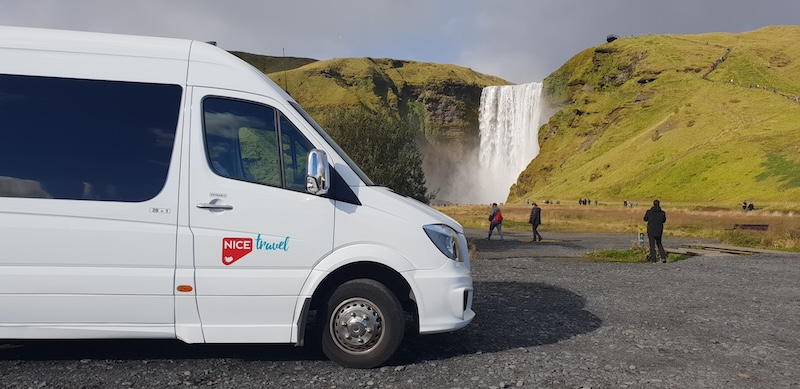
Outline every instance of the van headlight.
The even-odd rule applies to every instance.
[[[424,230],[433,243],[444,255],[453,260],[461,262],[463,261],[463,256],[461,252],[462,245],[460,243],[459,234],[452,228],[443,224],[432,224],[423,226]]]

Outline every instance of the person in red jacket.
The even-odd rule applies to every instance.
[[[487,240],[491,240],[491,236],[494,229],[497,228],[498,232],[500,235],[500,241],[504,240],[502,230],[502,222],[503,218],[501,210],[499,208],[497,203],[492,203],[492,210],[489,216],[490,226],[489,234]]]

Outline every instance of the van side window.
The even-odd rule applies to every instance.
[[[229,178],[277,187],[281,187],[300,191],[305,190],[305,181],[307,154],[312,148],[310,143],[287,118],[273,108],[259,104],[237,100],[213,97],[203,99],[204,119],[204,129],[209,166],[218,175]]]
[[[308,153],[313,147],[310,143],[288,119],[284,116],[280,114],[280,128],[283,154],[284,168],[286,180],[286,187],[290,189],[304,191],[306,187],[306,181]]]
[[[179,85],[174,85],[13,75],[0,75],[0,197],[44,198],[106,201],[139,202],[154,198],[163,188],[166,181],[179,117],[182,89]]]

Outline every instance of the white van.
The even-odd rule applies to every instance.
[[[303,345],[306,324],[313,319],[324,353],[343,366],[365,368],[381,365],[397,350],[407,326],[427,335],[464,328],[474,317],[468,247],[460,224],[421,203],[375,185],[289,95],[259,71],[220,48],[198,41],[0,26],[0,339],[70,339],[175,338],[188,343],[283,343]]]

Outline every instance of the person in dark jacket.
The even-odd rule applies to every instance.
[[[530,214],[529,223],[532,224],[533,238],[533,242],[540,241],[542,241],[542,236],[538,233],[538,228],[541,223],[541,209],[535,201],[533,207]]]
[[[649,252],[649,262],[657,262],[655,247],[657,245],[661,260],[662,263],[666,263],[666,258],[667,256],[662,244],[663,226],[666,221],[666,213],[661,209],[659,200],[654,200],[653,205],[645,214],[644,219],[647,223],[647,231],[650,251]]]

